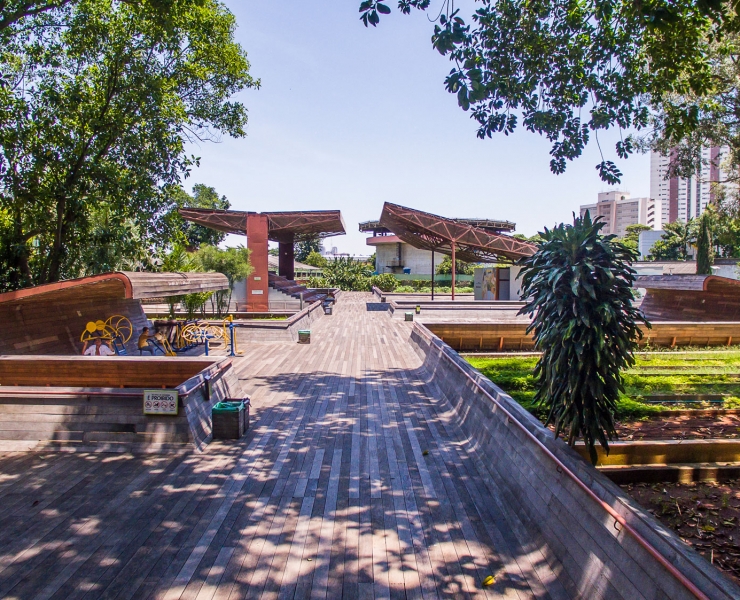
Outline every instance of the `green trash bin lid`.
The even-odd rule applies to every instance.
[[[244,410],[244,404],[240,401],[223,401],[215,404],[212,409],[213,412],[235,412],[239,411]]]
[[[310,330],[299,330],[298,333],[303,335],[308,334],[312,333],[311,332]]]

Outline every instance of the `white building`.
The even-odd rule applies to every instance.
[[[672,177],[666,179],[671,158],[655,152],[651,152],[651,171],[650,194],[660,208],[660,223],[656,224],[656,229],[662,229],[663,224],[679,220],[686,222],[701,215],[708,203],[715,201],[716,184],[727,180],[727,174],[721,169],[721,163],[727,151],[727,147],[707,147],[702,149],[702,165],[694,176],[688,178]]]
[[[629,193],[616,190],[598,194],[597,204],[584,205],[580,207],[581,218],[588,211],[593,219],[600,215],[606,224],[602,230],[602,234],[615,234],[619,237],[625,237],[627,225],[642,224],[656,229],[656,203],[650,198],[631,198]]]

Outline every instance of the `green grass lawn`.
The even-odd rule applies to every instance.
[[[687,405],[665,404],[648,404],[643,401],[646,396],[666,394],[722,394],[727,396],[722,408],[740,408],[740,351],[734,352],[700,352],[685,354],[666,352],[646,354],[638,354],[635,367],[624,373],[625,393],[619,401],[617,419],[626,420],[644,418],[663,410],[674,408],[683,408]],[[535,382],[533,373],[538,357],[506,357],[498,358],[466,356],[468,362],[509,394],[528,410],[540,418],[547,416],[540,407],[534,404]]]

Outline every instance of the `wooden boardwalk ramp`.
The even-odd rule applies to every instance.
[[[484,465],[470,449],[446,401],[423,381],[420,361],[408,342],[412,326],[376,310],[371,294],[343,294],[332,315],[313,324],[311,344],[266,343],[251,345],[235,365],[252,400],[253,418],[249,435],[236,444],[212,443],[205,452],[146,456],[70,453],[6,453],[0,455],[0,598],[146,598],[203,600],[249,598],[568,598],[556,575],[561,569],[548,549],[534,539],[491,484]],[[491,574],[496,580],[487,588],[482,583]]]

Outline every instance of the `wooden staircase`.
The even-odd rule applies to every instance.
[[[300,299],[302,293],[304,302],[309,304],[323,299],[327,294],[311,290],[302,285],[294,281],[270,272],[268,281],[268,285],[272,288],[293,298]]]

